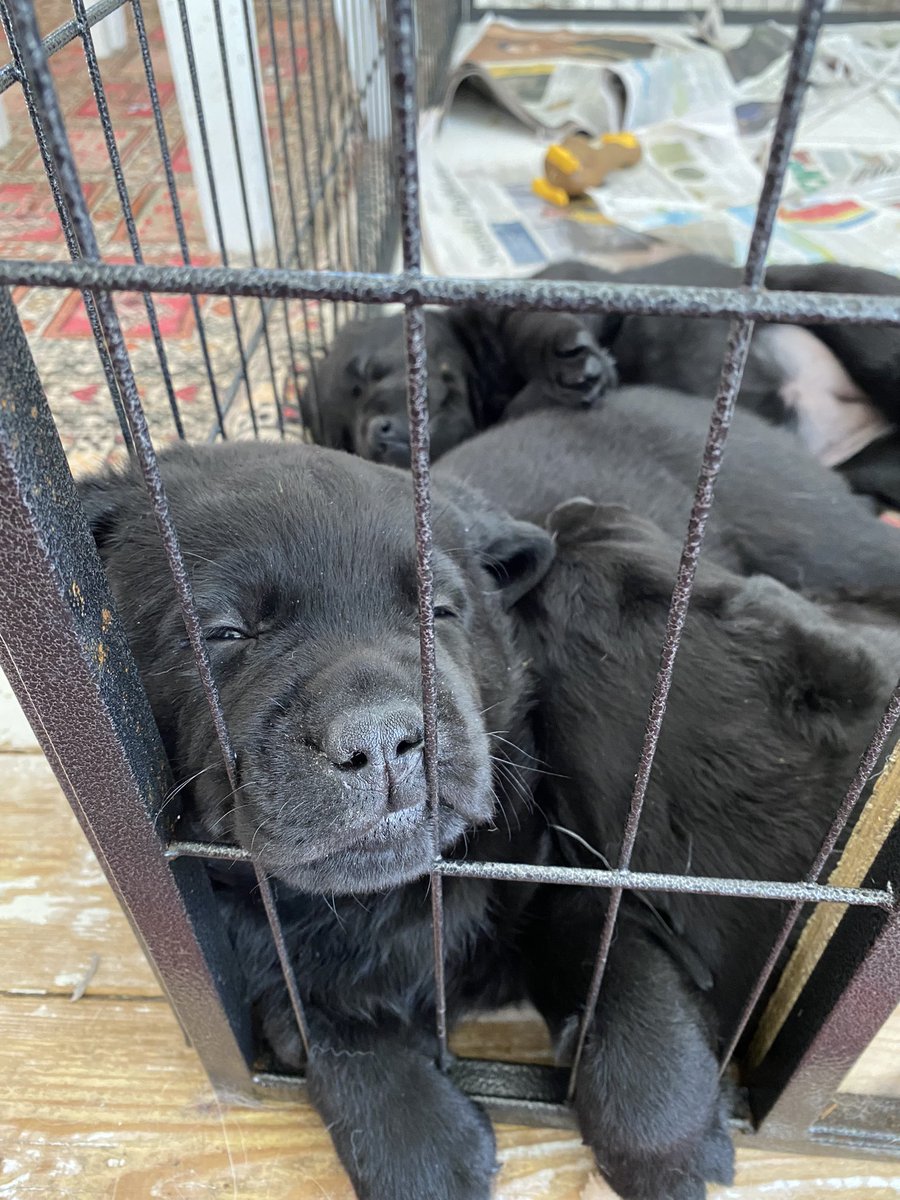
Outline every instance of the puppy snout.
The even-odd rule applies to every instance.
[[[343,714],[330,723],[322,746],[334,766],[341,771],[355,774],[361,779],[368,776],[384,777],[391,782],[397,782],[418,771],[421,765],[424,737],[421,712],[412,704],[397,707],[355,711]]]

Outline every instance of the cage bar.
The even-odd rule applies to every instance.
[[[330,303],[336,329],[343,305],[404,305],[416,536],[427,795],[436,845],[431,884],[438,1058],[460,1085],[501,1117],[559,1126],[572,1121],[566,1107],[600,987],[622,891],[665,891],[791,902],[792,908],[731,1041],[734,1048],[804,904],[848,906],[799,1004],[749,1081],[760,1130],[735,1122],[735,1132],[755,1144],[900,1153],[900,1103],[863,1107],[848,1096],[833,1097],[842,1075],[900,996],[900,948],[897,899],[889,883],[900,865],[900,831],[894,830],[861,887],[819,883],[819,876],[866,785],[900,712],[899,684],[815,861],[803,881],[726,879],[630,871],[630,863],[716,480],[754,321],[900,325],[897,298],[767,291],[762,287],[766,253],[825,0],[805,0],[802,10],[740,289],[435,278],[422,274],[416,146],[417,104],[433,97],[454,30],[446,15],[410,0],[390,0],[386,14],[397,209],[391,207],[385,148],[375,144],[373,181],[351,176],[350,154],[379,103],[384,49],[367,46],[349,12],[345,30],[320,0],[302,4],[308,36],[316,21],[324,53],[301,85],[293,4],[287,4],[293,102],[300,144],[304,213],[292,159],[271,0],[265,0],[294,249],[282,247],[260,76],[254,59],[251,71],[277,266],[259,266],[237,125],[220,0],[212,1],[252,267],[229,264],[186,2],[176,0],[223,267],[197,268],[191,263],[140,0],[73,0],[76,17],[41,41],[30,0],[0,0],[0,13],[9,32],[14,61],[0,70],[0,92],[21,83],[73,262],[0,262],[0,284],[82,289],[126,440],[133,444],[158,523],[230,780],[234,782],[231,744],[113,299],[117,292],[138,292],[153,313],[152,293],[190,295],[221,436],[226,412],[243,386],[255,433],[259,431],[248,367],[257,349],[264,346],[281,432],[284,426],[268,321],[274,304],[282,307],[295,387],[299,388],[289,304],[301,302],[313,392],[316,380],[307,303]],[[438,851],[436,667],[433,626],[425,304],[731,318],[732,326],[672,602],[619,864],[611,870],[441,860]],[[158,816],[171,787],[161,747],[70,480],[43,392],[7,291],[0,298],[0,396],[33,400],[30,419],[18,403],[0,407],[0,541],[11,528],[31,593],[0,579],[1,656],[61,780],[215,1084],[233,1091],[298,1095],[303,1079],[249,1072],[250,1037],[236,971],[221,937],[201,859],[252,862],[303,1047],[309,1054],[309,1031],[270,880],[245,851],[209,843],[165,841]],[[443,876],[604,888],[611,894],[571,1071],[475,1061],[448,1062],[443,946]],[[89,28],[131,2],[183,266],[157,267],[143,263]],[[102,263],[49,72],[47,58],[81,34],[136,264]],[[229,301],[240,365],[220,400],[200,316],[199,295],[222,295]],[[58,648],[86,705],[74,732],[53,670],[34,657],[37,636]],[[31,472],[35,450],[48,453],[64,526],[52,525],[50,502]],[[258,299],[260,322],[245,340],[235,298]],[[403,271],[383,276],[386,260],[398,224],[403,252]],[[116,660],[97,660],[97,611]],[[140,853],[140,870],[127,872],[120,848],[129,844]],[[96,765],[79,758],[77,735],[100,754]],[[254,44],[251,6],[241,0],[244,34]],[[156,343],[167,388],[174,401],[161,337]],[[45,612],[33,614],[33,596],[48,596]],[[586,19],[597,12],[563,10],[568,18]],[[136,712],[143,732],[125,726]],[[365,203],[378,219],[363,222]]]

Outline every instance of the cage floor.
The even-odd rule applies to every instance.
[[[44,759],[35,753],[1,754],[0,842],[5,850],[0,867],[0,1075],[0,1195],[16,1200],[53,1196],[59,1200],[184,1200],[213,1194],[243,1200],[354,1200],[316,1113],[303,1104],[271,1103],[251,1108],[218,1104],[192,1051],[188,1049],[125,920]],[[735,1186],[710,1192],[718,1200],[759,1200],[775,1192],[806,1200],[841,1194],[859,1200],[887,1200],[900,1192],[900,1163],[786,1156],[741,1150]],[[612,1200],[612,1193],[600,1182],[576,1136],[556,1131],[504,1126],[497,1131],[502,1165],[496,1200]],[[546,1042],[534,1026],[511,1016],[472,1025],[457,1039],[457,1049],[472,1054],[541,1059]],[[855,1072],[851,1090],[900,1094],[900,1014],[887,1025],[870,1050],[867,1068]],[[72,991],[82,985],[85,995],[73,1004]]]

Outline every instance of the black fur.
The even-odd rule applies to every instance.
[[[653,384],[711,397],[717,386],[727,339],[728,323],[725,319],[700,320],[687,317],[624,316],[612,315],[583,318],[590,334],[613,355],[622,383]],[[889,420],[900,423],[900,330],[887,326],[858,326],[824,323],[806,328],[836,355],[854,381]],[[741,270],[704,256],[684,255],[650,266],[613,273],[576,262],[562,262],[544,270],[537,278],[561,280],[725,287],[739,287]],[[877,271],[828,263],[768,267],[765,277],[766,288],[778,291],[814,291],[900,297],[900,279]],[[780,393],[787,373],[769,333],[775,326],[757,325],[740,393],[741,403],[774,423],[790,422]]]
[[[579,409],[593,406],[617,378],[609,354],[597,346],[579,317],[557,314],[530,313],[491,313],[475,306],[446,311],[426,310],[431,453],[434,459],[467,438],[505,418],[548,406]],[[349,451],[376,462],[401,466],[409,463],[409,438],[406,402],[406,362],[401,314],[350,323],[341,329],[322,364],[316,370],[316,389],[304,393],[301,404],[303,419],[318,444]]]
[[[686,529],[709,420],[709,402],[659,388],[635,387],[610,391],[600,409],[583,413],[542,412],[493,428],[444,456],[434,468],[436,478],[458,477],[486,493],[492,501],[519,516],[540,522],[553,507],[579,494],[603,503],[623,503],[680,541]],[[837,589],[897,589],[900,585],[900,538],[892,527],[874,519],[868,502],[851,494],[844,481],[754,414],[737,412],[729,435],[707,531],[705,554],[740,574],[768,573],[791,587],[830,593]]]
[[[811,603],[767,577],[744,578],[708,563],[700,567],[632,863],[637,870],[758,879],[800,880],[814,857],[900,670],[900,624],[891,635],[852,634]],[[730,1183],[733,1157],[727,1129],[731,1088],[718,1082],[718,1059],[788,909],[786,904],[666,893],[626,894],[601,998],[579,1073],[576,1104],[582,1131],[608,1181],[627,1200],[701,1200],[707,1181]],[[594,868],[617,862],[679,555],[678,543],[624,508],[575,500],[556,510],[549,521],[558,543],[555,567],[523,604],[522,619],[533,637],[532,658],[538,672],[538,752],[548,769],[539,802],[556,829],[558,862]],[[526,961],[533,997],[564,1049],[570,1040],[585,995],[607,899],[606,892],[559,887],[542,889],[532,907]]]
[[[432,455],[435,459],[476,432],[503,420],[545,408],[596,407],[618,378],[624,384],[654,384],[712,399],[717,386],[727,337],[728,321],[690,318],[499,311],[473,306],[427,314]],[[409,461],[402,317],[397,316],[355,323],[342,329],[318,373],[317,402],[308,394],[303,403],[304,420],[320,443],[400,466]],[[900,331],[890,327],[821,324],[808,331],[834,354],[857,385],[890,421],[900,422]],[[690,255],[615,274],[580,262],[559,262],[535,276],[542,279],[733,287],[740,285],[741,271],[711,258]],[[739,398],[742,405],[774,424],[794,428],[797,417],[784,400],[792,371],[775,326],[759,324],[753,338]],[[765,283],[773,290],[812,290],[900,296],[900,280],[879,272],[833,264],[769,267]],[[891,501],[900,484],[900,464],[895,441],[853,459],[843,468],[857,489]]]
[[[823,837],[900,669],[900,543],[835,476],[801,454],[752,414],[737,414],[718,489],[633,860],[636,869],[751,878],[802,879]],[[534,519],[546,513],[558,547],[554,567],[518,608],[538,681],[535,727],[538,754],[547,771],[539,791],[540,808],[555,829],[557,862],[594,867],[616,863],[619,852],[708,414],[707,405],[651,389],[626,389],[610,395],[602,411],[585,414],[541,413],[486,433],[447,455],[435,468],[437,479],[455,475],[484,490],[493,501]],[[732,1158],[727,1131],[729,1088],[719,1084],[717,1060],[784,915],[784,905],[667,894],[642,898],[627,893],[596,1020],[587,1044],[576,1100],[582,1131],[608,1181],[628,1200],[700,1200],[707,1181],[729,1182]],[[607,895],[587,889],[541,889],[531,906],[525,962],[531,993],[565,1057],[588,984]],[[835,599],[835,617],[761,571]],[[581,491],[590,500],[561,503],[566,492]],[[871,588],[888,611],[872,615]]]
[[[171,759],[187,787],[181,827],[187,835],[238,842],[275,877],[285,932],[308,1010],[315,1048],[308,1069],[309,1086],[360,1197],[370,1200],[487,1200],[494,1163],[493,1137],[488,1120],[434,1066],[433,956],[427,874],[432,857],[418,730],[396,727],[421,716],[411,484],[406,474],[306,445],[231,445],[171,451],[161,461],[237,758],[238,792],[229,787],[143,488],[134,473],[84,481],[80,489]],[[434,498],[441,828],[445,853],[528,860],[542,851],[521,766],[528,762],[529,683],[509,609],[548,568],[553,546],[546,532],[495,512],[452,483]],[[529,890],[448,880],[444,888],[450,1012],[520,996],[520,973],[509,935]],[[300,1052],[272,942],[251,874],[220,869],[222,907],[264,1036],[280,1065],[298,1066]],[[369,757],[355,762],[354,744]]]
[[[164,456],[163,471],[238,758],[239,792],[230,793],[142,486],[134,474],[89,480],[80,489],[170,755],[186,787],[181,829],[187,836],[237,840],[276,877],[278,901],[316,1044],[308,1068],[309,1088],[361,1198],[487,1200],[495,1148],[487,1119],[434,1067],[432,951],[427,872],[431,860],[416,722],[419,687],[411,485],[403,473],[314,447],[269,444],[174,450]],[[633,735],[622,726],[644,705],[671,581],[672,547],[657,529],[604,542],[580,565],[584,539],[554,518],[553,532],[574,559],[552,570],[552,537],[519,517],[541,518],[575,491],[626,501],[680,536],[705,425],[707,406],[636,388],[612,395],[609,412],[538,414],[498,428],[447,455],[436,471],[434,513],[440,728],[439,779],[445,854],[542,862],[553,849],[526,780],[541,780],[540,808],[611,855],[624,795],[600,796],[591,783],[589,736],[612,740],[595,776],[619,787]],[[735,574],[766,569],[821,587],[896,587],[897,542],[832,475],[810,462],[785,475],[779,435],[749,417],[736,423],[711,531],[712,575],[701,580],[695,647],[679,698],[690,733],[676,725],[666,750],[678,780],[672,807],[711,855],[733,798],[724,780],[718,807],[683,810],[692,772],[690,712],[698,677],[711,696],[727,697],[731,668],[711,647],[735,649],[758,707],[790,764],[797,740],[838,777],[882,678],[861,651],[825,673],[814,618],[784,614],[785,593],[758,595]],[[577,1097],[582,1125],[606,1174],[627,1197],[694,1197],[703,1178],[728,1178],[730,1150],[723,1124],[726,1101],[711,1079],[720,997],[731,985],[722,966],[735,925],[703,927],[686,901],[657,916],[629,900]],[[447,971],[451,1015],[532,994],[564,1042],[596,933],[595,896],[557,911],[555,895],[522,886],[445,880]],[[217,873],[223,909],[265,1042],[279,1065],[297,1066],[301,1052],[253,877],[224,867]],[[738,707],[728,744],[741,761],[729,771],[752,773],[760,739]],[[603,689],[606,643],[632,655],[609,702]],[[530,770],[535,756],[555,763],[557,775],[586,774],[577,794]],[[658,854],[691,848],[663,824]],[[466,476],[518,512],[510,518],[465,483]],[[735,831],[734,856],[752,872],[759,846],[742,847]],[[768,846],[765,867],[779,868],[779,849]],[[566,724],[573,695],[587,706]],[[573,853],[558,834],[557,855]],[[829,512],[827,537],[816,523]]]

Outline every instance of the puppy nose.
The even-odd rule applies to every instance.
[[[420,757],[424,742],[424,736],[421,713],[413,704],[398,707],[359,711],[343,714],[331,723],[325,736],[323,749],[339,770],[358,773],[372,771],[393,773]]]
[[[370,424],[370,436],[383,439],[391,439],[397,436],[400,432],[399,423],[397,417],[384,414],[373,418]]]

